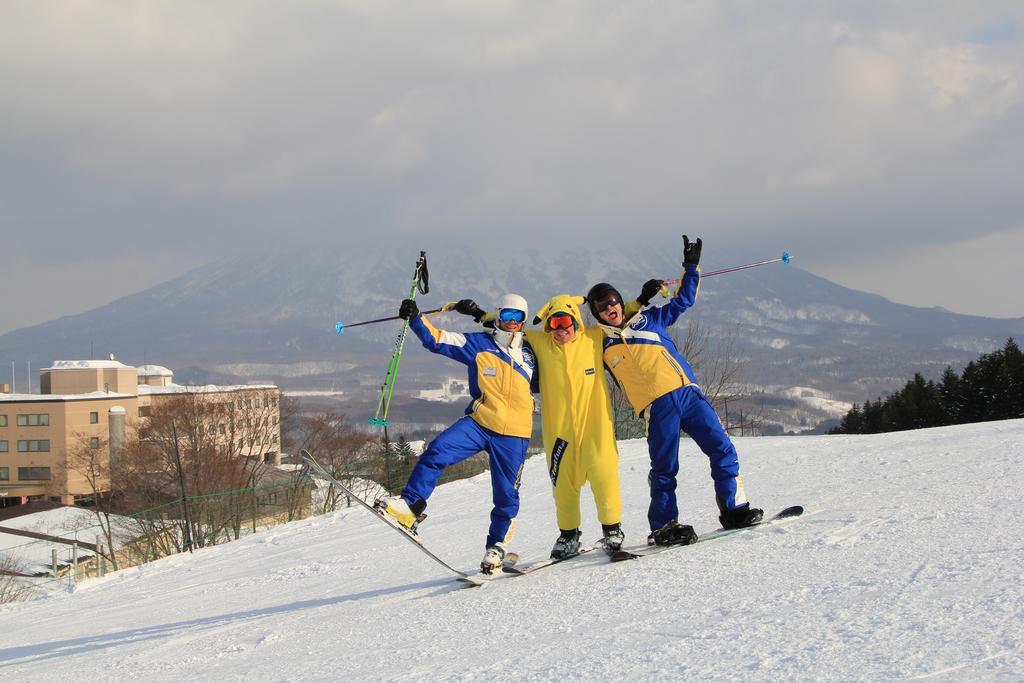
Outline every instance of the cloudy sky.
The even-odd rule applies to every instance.
[[[1024,4],[1005,2],[755,2],[648,0],[642,2],[453,0],[72,2],[3,0],[0,17],[0,332],[98,306],[219,257],[277,243],[415,238],[464,236],[484,246],[554,239],[613,245],[625,238],[675,246],[682,231],[770,256],[787,247],[811,272],[900,302],[993,316],[1024,316],[1019,263],[1024,247]]]

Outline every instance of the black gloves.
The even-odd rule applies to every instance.
[[[399,317],[405,320],[408,320],[419,315],[419,310],[414,300],[410,299],[406,299],[402,301],[399,311]]]
[[[479,307],[473,299],[464,299],[457,302],[454,308],[455,311],[461,314],[472,316],[476,322],[480,322],[486,314],[484,310]]]
[[[684,264],[691,264],[695,265],[699,264],[701,252],[702,242],[701,238],[697,238],[695,243],[691,243],[685,233],[682,237],[684,242]]]
[[[636,300],[643,306],[649,305],[651,299],[658,294],[662,286],[662,281],[659,279],[651,279],[644,283],[640,294]]]

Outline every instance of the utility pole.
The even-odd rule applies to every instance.
[[[185,532],[184,534],[185,544],[190,553],[194,551],[191,536],[191,523],[189,518],[185,486],[181,461],[179,444],[176,429],[176,423],[172,420],[172,432],[175,444],[175,448],[176,462],[181,493],[182,507],[185,524]]]

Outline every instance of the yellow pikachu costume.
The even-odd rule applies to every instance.
[[[537,366],[535,373],[541,394],[543,439],[550,476],[553,483],[558,525],[561,530],[574,530],[580,526],[580,490],[588,480],[594,495],[599,521],[604,525],[619,524],[622,510],[618,469],[618,453],[615,439],[612,406],[603,367],[603,331],[599,328],[585,329],[579,307],[585,300],[582,296],[559,295],[552,298],[538,313],[537,319],[546,322],[553,314],[568,313],[576,323],[576,337],[562,346],[554,341],[550,333],[539,330],[526,330],[525,335],[536,356]]]

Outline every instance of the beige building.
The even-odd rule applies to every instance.
[[[93,493],[87,479],[67,466],[69,450],[85,448],[103,449],[97,458],[109,458],[109,451],[146,428],[149,416],[176,399],[188,397],[212,407],[209,432],[232,453],[280,465],[280,393],[276,385],[206,386],[175,385],[171,370],[158,366],[131,367],[115,360],[59,361],[40,371],[40,394],[0,393],[0,507],[47,499],[70,504]]]

